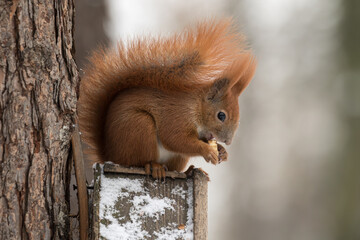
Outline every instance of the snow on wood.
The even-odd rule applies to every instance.
[[[166,178],[166,182],[159,182],[145,175],[142,169],[135,169],[123,168],[117,165],[110,164],[106,163],[104,166],[96,165],[95,170],[94,199],[93,225],[94,239],[105,239],[109,240],[122,239],[162,239],[166,240],[189,239],[207,239],[207,179],[201,171],[195,170],[193,177],[187,179],[184,174],[175,172],[169,173],[173,178]],[[194,191],[197,187],[194,188],[194,184],[201,185],[202,192]],[[195,207],[193,203],[201,203],[199,207]],[[197,231],[202,236],[196,236]],[[202,222],[194,223],[198,219]],[[201,200],[195,198],[199,195]],[[206,212],[198,213],[199,210]],[[200,218],[195,216],[203,216]]]

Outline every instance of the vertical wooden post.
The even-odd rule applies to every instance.
[[[88,207],[88,198],[85,173],[83,153],[82,148],[77,121],[75,119],[75,126],[74,131],[72,137],[72,144],[73,154],[75,169],[77,188],[79,206],[79,210],[80,240],[84,240],[88,239],[88,229],[89,225],[88,218],[89,220]]]
[[[100,227],[99,210],[100,196],[101,176],[102,170],[99,164],[96,164],[94,170],[94,185],[93,194],[92,199],[93,197],[92,218],[92,224],[91,228],[92,236],[91,236],[93,240],[97,240],[100,239],[100,231],[99,233]]]
[[[207,183],[208,179],[203,172],[197,169],[194,169],[193,177],[194,205],[194,239],[199,240],[204,240],[208,239],[208,222],[207,215],[208,211],[207,190]]]

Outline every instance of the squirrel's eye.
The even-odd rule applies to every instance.
[[[217,116],[219,120],[222,120],[220,121],[224,122],[226,118],[226,114],[223,112],[219,112]]]

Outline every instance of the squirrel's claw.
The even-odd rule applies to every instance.
[[[160,181],[161,180],[163,180],[165,182],[166,175],[166,171],[168,170],[166,166],[155,162],[150,162],[152,163],[147,163],[145,166],[145,173],[148,175],[152,174],[150,175],[155,179]]]
[[[187,177],[191,177],[193,173],[194,167],[195,169],[194,165],[190,165],[186,171],[183,173],[185,173]]]
[[[193,174],[194,169],[195,169],[194,165],[192,165],[183,173],[185,173],[187,177],[191,177]],[[199,170],[203,172],[207,179],[207,181],[210,181],[209,174],[202,169],[203,168],[196,168]]]
[[[144,164],[146,165],[144,166],[146,175],[149,176],[151,173],[151,167],[150,163],[146,163],[148,164]]]
[[[210,178],[208,173],[201,168],[197,168],[202,172],[203,172],[207,179],[207,181],[210,181]]]
[[[222,161],[227,161],[228,155],[227,151],[226,150],[222,145],[218,144],[217,143],[217,147],[219,154],[219,163],[224,162]]]

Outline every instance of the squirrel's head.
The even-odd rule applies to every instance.
[[[250,59],[247,63],[245,69],[243,61],[238,72],[234,71],[231,71],[222,78],[215,81],[210,87],[205,90],[205,94],[202,103],[202,114],[201,125],[197,128],[201,139],[208,140],[214,138],[218,141],[223,142],[228,145],[231,144],[234,134],[239,124],[239,109],[238,98],[240,94],[247,86],[250,82],[254,74],[255,66],[253,59]],[[234,66],[239,66],[238,64]]]

